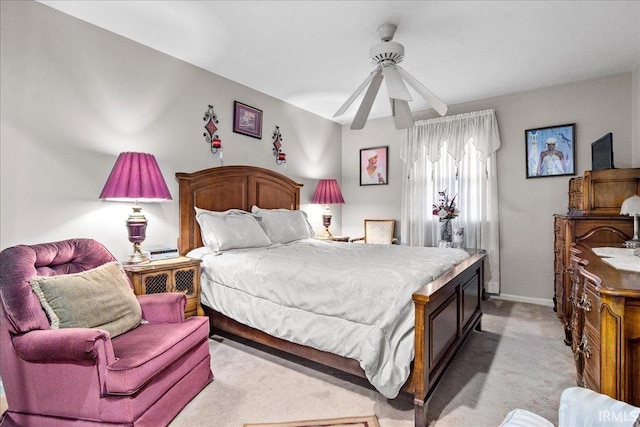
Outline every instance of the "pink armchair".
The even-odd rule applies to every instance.
[[[63,425],[86,426],[108,423],[115,426],[166,426],[188,402],[213,380],[208,343],[209,328],[206,316],[184,319],[185,295],[178,293],[153,294],[138,297],[144,322],[131,330],[112,339],[105,330],[82,328],[51,329],[48,319],[28,281],[34,276],[48,276],[81,272],[115,260],[111,253],[99,243],[90,239],[74,239],[30,246],[22,245],[6,249],[0,253],[0,373],[6,393],[8,409],[0,419],[3,426],[20,425],[56,426]]]

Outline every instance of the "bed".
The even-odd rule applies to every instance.
[[[406,298],[405,304],[412,308],[412,317],[403,312],[399,318],[414,322],[409,325],[411,334],[402,332],[403,340],[410,339],[413,362],[407,363],[407,378],[401,386],[402,392],[413,395],[416,426],[427,426],[427,402],[456,353],[473,329],[480,329],[482,313],[483,273],[484,251],[469,250],[467,254],[436,278],[414,289]],[[194,253],[205,248],[195,208],[218,212],[235,209],[249,212],[255,205],[264,210],[286,209],[294,211],[300,208],[300,184],[274,171],[250,166],[225,166],[192,173],[176,173],[179,189],[180,234],[178,242],[180,254]],[[223,314],[210,306],[216,297],[203,297],[203,308],[210,321],[212,334],[217,333],[227,336],[235,336],[280,350],[354,375],[367,378],[372,376],[360,360],[342,355],[350,352],[318,350],[314,342],[315,336],[296,342],[285,334],[283,338],[246,325],[246,319]],[[334,250],[363,250],[364,245],[353,243],[327,243],[309,239],[293,249],[288,244],[276,250],[289,250],[289,256],[304,246],[317,253]],[[205,278],[206,263],[203,259],[203,283],[212,278]],[[256,274],[254,287],[260,289],[261,283]],[[215,257],[215,262],[224,258],[232,260],[232,256]],[[256,252],[249,250],[250,255],[256,256]]]

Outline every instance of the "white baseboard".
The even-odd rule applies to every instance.
[[[487,294],[492,299],[511,301],[518,302],[528,303],[546,306],[553,307],[553,300],[549,300],[541,298],[535,298],[504,294],[497,295],[495,294]]]

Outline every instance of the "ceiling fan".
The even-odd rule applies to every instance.
[[[448,107],[444,103],[406,71],[398,65],[404,58],[404,45],[392,41],[397,27],[393,24],[383,24],[377,30],[382,41],[370,48],[370,62],[377,65],[375,70],[370,74],[334,115],[336,118],[344,113],[365,88],[369,85],[362,102],[355,116],[350,128],[356,130],[363,128],[367,119],[376,96],[383,79],[385,79],[396,128],[403,129],[413,126],[414,120],[408,102],[412,100],[412,95],[408,92],[405,82],[419,94],[442,116],[446,114]]]

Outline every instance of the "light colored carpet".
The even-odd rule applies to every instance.
[[[429,403],[429,427],[470,427],[497,426],[508,412],[515,408],[528,409],[557,424],[557,408],[562,390],[575,385],[575,371],[571,350],[563,344],[564,333],[555,313],[549,307],[491,299],[483,302],[482,333],[474,331],[443,378]],[[305,363],[301,364],[293,357],[283,358],[225,338],[214,337],[210,342],[214,381],[195,397],[173,421],[171,427],[215,426],[220,427],[239,427],[246,423],[271,423],[288,421],[346,417],[361,414],[376,414],[381,427],[413,427],[413,404],[411,398],[403,395],[393,400],[387,400],[363,380]]]

